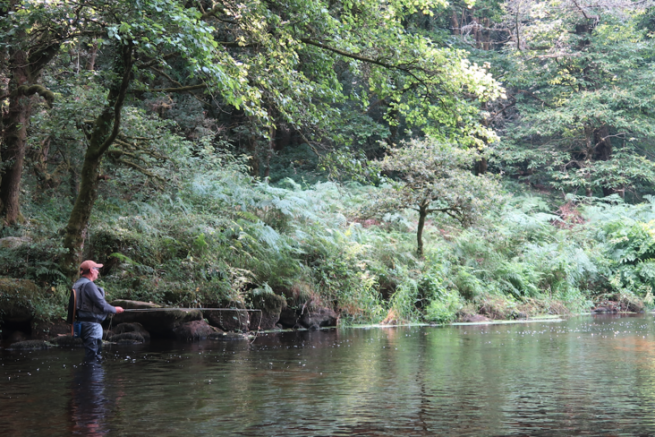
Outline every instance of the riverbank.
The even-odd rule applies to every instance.
[[[263,309],[229,308],[176,308],[150,302],[133,301],[124,299],[111,301],[111,305],[117,305],[127,309],[123,314],[110,316],[103,324],[105,341],[114,344],[131,345],[147,343],[152,338],[163,338],[186,342],[209,340],[229,341],[244,340],[263,332],[283,332],[287,330],[316,330],[339,326],[341,319],[339,313],[331,309],[312,306],[293,308],[283,305],[263,305]],[[47,298],[39,294],[37,287],[27,281],[5,280],[4,285],[10,284],[20,288],[15,290],[16,299],[5,301],[12,303],[3,307],[3,319],[0,325],[2,346],[6,348],[21,350],[45,349],[58,346],[65,347],[81,347],[81,341],[70,336],[70,327],[62,319],[42,320],[36,316],[36,307],[29,304],[42,301]],[[579,315],[568,311],[558,314],[518,313],[515,308],[511,312],[505,308],[505,312],[497,309],[489,314],[497,318],[461,311],[455,321],[448,324],[453,326],[482,325],[560,320],[564,317]],[[587,314],[638,314],[645,306],[604,300]],[[434,323],[407,323],[390,310],[388,316],[378,324],[347,324],[357,328],[415,326],[434,326]],[[491,303],[484,303],[483,309],[492,307]],[[532,301],[529,308],[538,308]],[[556,308],[566,308],[559,304]]]

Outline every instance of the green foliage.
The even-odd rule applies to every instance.
[[[457,313],[461,307],[461,300],[456,291],[452,290],[443,295],[440,299],[431,301],[426,311],[425,318],[428,321],[442,324],[452,322],[455,318]]]
[[[583,194],[588,196],[613,193],[639,197],[640,193],[650,193],[655,186],[655,168],[649,157],[654,130],[653,96],[650,91],[653,75],[652,64],[654,52],[642,19],[647,11],[646,6],[639,4],[606,5],[597,1],[587,2],[581,9],[575,1],[507,2],[507,14],[503,23],[512,30],[514,40],[497,64],[506,78],[505,85],[513,92],[507,107],[515,105],[516,111],[500,124],[504,133],[502,141],[496,148],[496,165],[516,177],[552,187],[563,192]]]

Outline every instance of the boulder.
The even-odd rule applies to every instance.
[[[71,328],[69,324],[62,320],[58,320],[53,322],[37,321],[32,322],[31,336],[35,339],[48,339],[52,337],[56,336],[60,334],[68,334],[71,332]]]
[[[36,284],[29,280],[0,277],[0,319],[6,323],[27,323],[32,320],[34,313],[33,302],[37,302],[43,293]]]
[[[162,305],[156,304],[152,302],[134,301],[132,300],[118,299],[109,303],[113,306],[119,306],[125,309],[145,309],[162,308]]]
[[[223,331],[230,332],[247,332],[250,324],[249,312],[243,309],[218,309],[214,310],[208,310],[204,311],[204,316],[212,326],[219,328]]]
[[[180,325],[173,330],[175,336],[178,340],[190,342],[205,339],[211,335],[221,333],[218,329],[210,325],[203,320],[196,320]]]
[[[0,238],[0,248],[9,249],[13,249],[25,244],[32,242],[32,239],[28,237],[13,237],[12,236],[8,237]]]
[[[248,340],[248,336],[240,333],[217,332],[209,335],[209,340],[222,341],[241,341]]]
[[[312,329],[316,329],[319,327],[330,327],[338,325],[339,317],[337,313],[333,310],[328,308],[319,308],[319,309],[312,311],[305,310],[300,317],[299,321],[302,326]]]
[[[69,334],[67,335],[59,335],[50,339],[50,342],[55,344],[60,347],[83,347],[83,342],[81,338],[75,338]]]
[[[47,349],[54,346],[53,344],[48,342],[44,340],[29,340],[25,341],[22,341],[11,344],[9,350],[42,350]]]
[[[201,310],[191,309],[182,309],[174,308],[170,309],[155,307],[147,308],[129,308],[132,309],[150,309],[147,311],[137,311],[133,312],[127,311],[121,314],[117,314],[113,315],[112,323],[116,325],[127,323],[139,323],[145,330],[154,335],[170,335],[176,327],[195,320],[202,320],[203,316]],[[117,304],[121,301],[115,301],[111,304]]]
[[[113,328],[108,338],[109,341],[121,344],[126,344],[143,343],[150,340],[150,335],[148,331],[144,329],[141,323],[122,323]]]
[[[282,296],[269,292],[264,292],[256,294],[252,294],[249,298],[255,309],[261,310],[250,312],[250,330],[269,330],[274,329],[276,324],[280,318],[282,309],[287,307],[286,299]]]
[[[29,335],[22,331],[18,330],[11,332],[8,337],[8,341],[11,343],[15,343],[24,341],[29,340]]]
[[[490,321],[490,319],[482,315],[478,314],[466,314],[459,318],[460,322],[467,323],[477,323],[486,322]]]
[[[296,309],[288,307],[281,310],[278,322],[285,328],[293,328],[299,326],[299,321],[300,317]]]

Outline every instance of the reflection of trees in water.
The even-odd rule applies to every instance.
[[[71,423],[73,435],[78,435],[94,437],[106,435],[109,430],[107,424],[108,407],[107,400],[104,393],[105,389],[105,376],[104,369],[98,365],[84,365],[77,368],[75,371],[72,383],[72,394],[70,404]]]

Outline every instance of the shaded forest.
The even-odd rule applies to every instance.
[[[104,264],[99,282],[113,299],[134,299],[175,306],[256,308],[269,295],[280,295],[288,308],[334,309],[345,323],[423,321],[436,323],[577,313],[600,307],[609,311],[638,311],[652,307],[655,278],[655,100],[655,11],[651,2],[600,1],[284,0],[203,1],[151,0],[4,1],[0,1],[0,318],[21,307],[40,320],[60,320],[80,260],[92,259]]]

